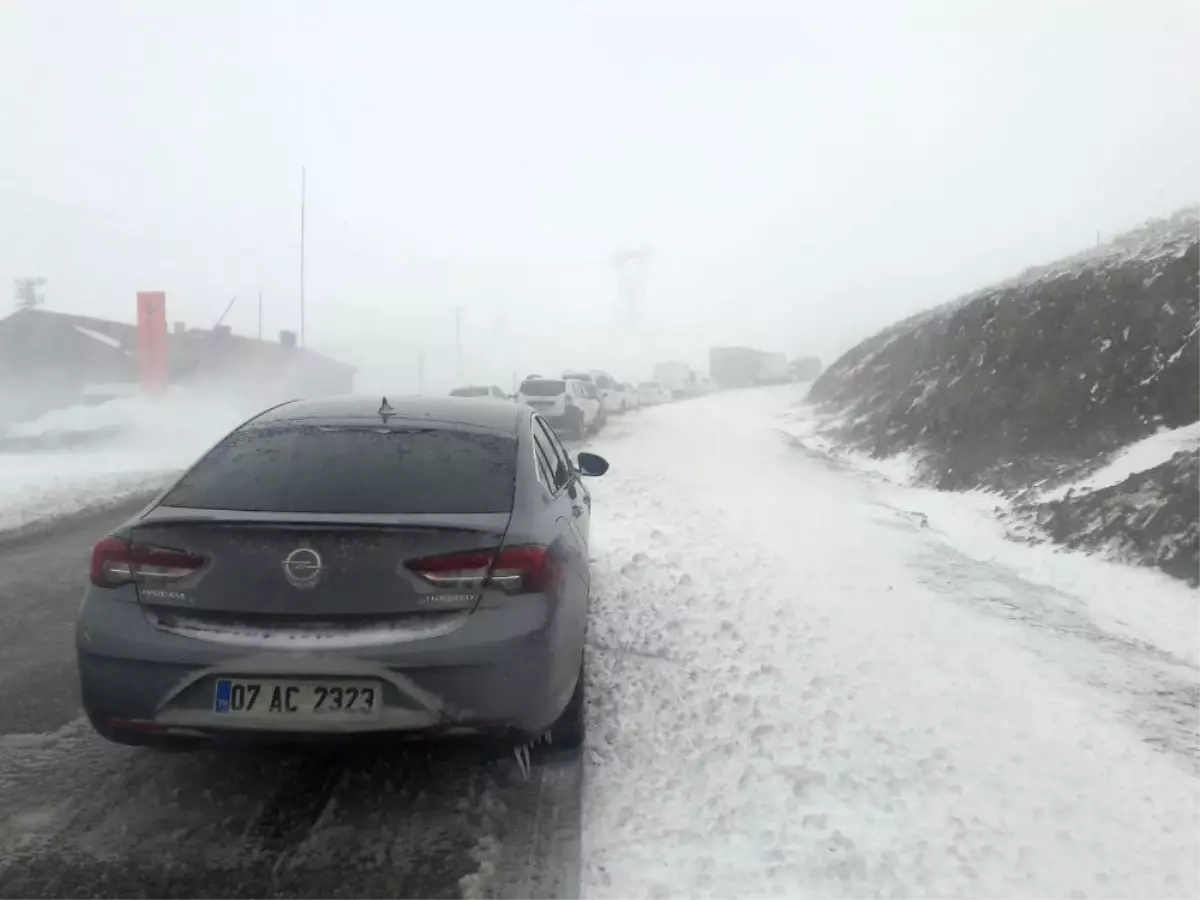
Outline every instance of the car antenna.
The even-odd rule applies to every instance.
[[[378,413],[385,424],[387,423],[388,418],[394,414],[394,410],[389,404],[386,396],[383,396]]]

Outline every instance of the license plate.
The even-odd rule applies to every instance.
[[[236,717],[286,719],[377,719],[380,711],[380,686],[378,682],[358,680],[238,679],[217,679],[213,705],[213,712]]]

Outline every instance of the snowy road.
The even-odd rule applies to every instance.
[[[785,389],[718,396],[629,415],[594,442],[614,468],[594,485],[594,594],[589,646],[590,735],[582,763],[543,764],[524,782],[513,760],[466,748],[451,754],[170,755],[109,746],[92,736],[76,712],[70,629],[91,543],[108,523],[98,516],[76,518],[37,538],[0,545],[0,784],[0,896],[460,896],[1003,896],[1196,896],[1200,891],[1197,756],[1197,596],[1163,576],[1007,544],[966,499],[898,487],[799,451],[778,429],[793,394]]]
[[[1200,884],[1196,759],[1198,597],[1165,576],[1003,543],[966,498],[897,487],[798,452],[776,429],[793,390],[723,395],[648,412],[639,422],[619,423],[602,443],[614,470],[597,485],[589,740],[583,822],[584,894],[592,896],[1198,896]]]

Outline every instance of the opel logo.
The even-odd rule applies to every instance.
[[[320,576],[323,568],[321,556],[314,549],[301,547],[294,550],[286,556],[282,564],[285,576],[294,587],[312,587]]]

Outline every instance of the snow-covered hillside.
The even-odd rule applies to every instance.
[[[826,439],[880,458],[903,453],[919,460],[918,475],[926,484],[952,490],[983,488],[1020,496],[1022,510],[1038,525],[1029,533],[1093,549],[1112,548],[1124,559],[1156,565],[1195,579],[1200,560],[1196,539],[1198,508],[1195,471],[1200,464],[1194,442],[1169,464],[1167,456],[1123,475],[1148,474],[1128,483],[1088,484],[1090,473],[1114,462],[1125,448],[1161,432],[1194,424],[1200,413],[1200,209],[1188,208],[1086,251],[905,320],[860,343],[829,368],[813,386],[811,396],[828,418]],[[1150,515],[1175,496],[1183,515]],[[1140,530],[1134,541],[1119,536],[1122,527]],[[1081,498],[1100,488],[1106,493],[1090,502]],[[1069,497],[1061,487],[1082,481]]]

